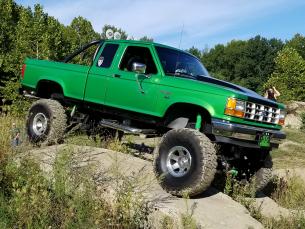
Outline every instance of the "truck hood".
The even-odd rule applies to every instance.
[[[275,102],[264,97],[251,90],[241,86],[231,83],[221,80],[211,77],[207,76],[203,76],[198,78],[199,81],[216,85],[226,88],[228,90],[232,91],[236,93],[236,92],[243,95],[248,97],[248,100],[253,102],[257,103],[274,107],[279,107],[283,108],[285,106],[279,106],[279,103]]]

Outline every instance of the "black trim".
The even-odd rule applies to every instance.
[[[279,130],[257,127],[240,124],[230,122],[218,119],[212,119],[212,133],[215,137],[215,142],[231,144],[240,146],[244,147],[255,148],[260,148],[258,141],[259,136],[263,133],[270,133],[271,139],[270,148],[278,148],[279,142],[278,140],[281,140],[286,138],[286,134]],[[237,134],[242,134],[249,135],[249,139],[239,139]],[[276,139],[278,141],[272,141],[272,139]]]
[[[62,62],[66,63],[68,62],[76,56],[85,50],[89,48],[94,45],[96,45],[103,42],[105,40],[96,40],[98,41],[93,41],[90,43],[85,45],[71,54],[72,55],[67,56]]]
[[[256,141],[242,140],[234,138],[225,137],[221,136],[215,136],[215,142],[222,143],[230,144],[239,146],[249,148],[261,149],[261,148]],[[278,148],[279,144],[271,143],[270,144],[270,148]]]

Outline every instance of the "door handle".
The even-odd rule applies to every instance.
[[[113,77],[118,78],[120,78],[122,76],[118,74],[113,74]]]

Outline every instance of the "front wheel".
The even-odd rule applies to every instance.
[[[30,142],[36,144],[44,144],[48,145],[51,144],[56,143],[62,140],[63,138],[67,123],[67,120],[64,108],[62,106],[58,101],[47,99],[41,99],[33,103],[29,111],[26,123],[26,129]]]
[[[174,195],[182,196],[185,191],[190,197],[201,193],[209,187],[214,178],[217,164],[216,151],[214,146],[208,138],[197,130],[189,129],[178,129],[176,130],[171,130],[164,135],[161,140],[160,143],[156,148],[154,154],[154,169],[156,176],[160,178],[159,181],[161,186],[168,192]]]

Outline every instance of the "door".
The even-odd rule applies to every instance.
[[[155,111],[157,98],[156,97],[157,93],[156,92],[160,78],[159,70],[157,68],[156,62],[150,45],[145,46],[129,45],[125,44],[122,47],[123,56],[120,60],[118,59],[113,69],[114,73],[113,77],[108,79],[105,104],[114,107],[124,109],[131,111],[153,115],[157,115]],[[144,74],[138,74],[132,71],[132,66],[135,62],[147,65],[146,66],[146,70]]]
[[[120,45],[109,43],[105,43],[102,47],[97,54],[89,73],[87,80],[86,88],[85,93],[85,101],[94,103],[99,104],[105,104],[105,97],[107,85],[107,77],[112,77],[113,73],[112,67],[114,58]]]

